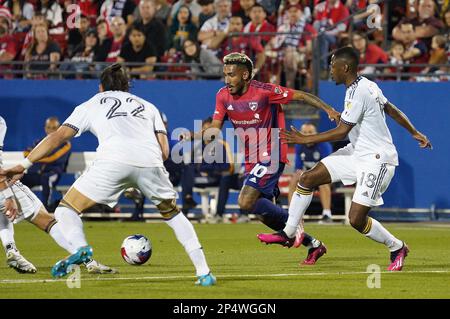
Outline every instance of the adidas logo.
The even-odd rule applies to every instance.
[[[230,104],[227,109],[228,110],[234,110],[233,106]]]
[[[362,192],[362,196],[370,197],[369,196],[367,191],[363,193]]]
[[[255,183],[257,183],[257,181],[255,177],[251,178],[250,177],[249,181]]]

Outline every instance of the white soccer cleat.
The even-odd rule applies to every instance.
[[[100,263],[95,260],[91,260],[85,263],[84,263],[88,272],[88,273],[95,274],[114,274],[118,272],[117,270],[108,266],[104,265]]]
[[[7,252],[6,256],[7,260],[7,265],[15,270],[20,273],[36,273],[37,271],[36,267],[22,256],[19,251],[11,249]]]

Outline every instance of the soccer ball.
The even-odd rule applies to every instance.
[[[124,239],[121,248],[121,254],[123,258],[128,264],[135,265],[142,265],[148,261],[152,254],[152,246],[150,240],[146,237],[139,234],[135,234]]]

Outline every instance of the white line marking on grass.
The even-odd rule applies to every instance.
[[[341,276],[352,275],[373,274],[363,271],[359,272],[322,272],[300,273],[263,274],[253,274],[231,275],[217,275],[218,280],[227,278],[231,279],[238,278],[259,278],[282,277],[297,277],[312,276],[310,277],[319,276]],[[197,277],[193,276],[154,276],[132,277],[106,277],[109,275],[104,275],[104,277],[97,277],[93,278],[85,277],[81,281],[124,281],[128,280],[132,281],[141,280],[162,280],[185,279],[193,279]],[[45,283],[50,283],[65,282],[66,278],[61,279],[10,279],[0,280],[0,284],[22,284]],[[409,274],[432,273],[450,273],[450,270],[420,270],[416,271],[412,270],[413,271],[404,271],[398,272],[382,271],[381,274],[405,273]]]

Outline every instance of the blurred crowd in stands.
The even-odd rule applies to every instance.
[[[329,53],[337,47],[351,45],[359,51],[361,64],[390,64],[382,68],[362,65],[361,74],[382,74],[385,79],[397,79],[395,73],[415,73],[411,79],[417,81],[448,80],[450,13],[450,0],[410,0],[388,1],[357,0],[143,0],[0,0],[0,78],[27,78],[31,79],[60,78],[91,78],[106,65],[97,62],[116,62],[139,63],[128,67],[134,78],[146,79],[161,78],[221,78],[221,57],[233,51],[244,52],[254,59],[256,79],[293,87],[311,87],[311,63],[314,53],[312,39],[319,41],[321,78],[328,78]],[[434,73],[435,77],[424,77],[419,73]],[[7,64],[12,61],[25,61],[22,65]],[[19,74],[6,72],[17,69],[24,70]],[[429,68],[416,64],[432,64]]]

